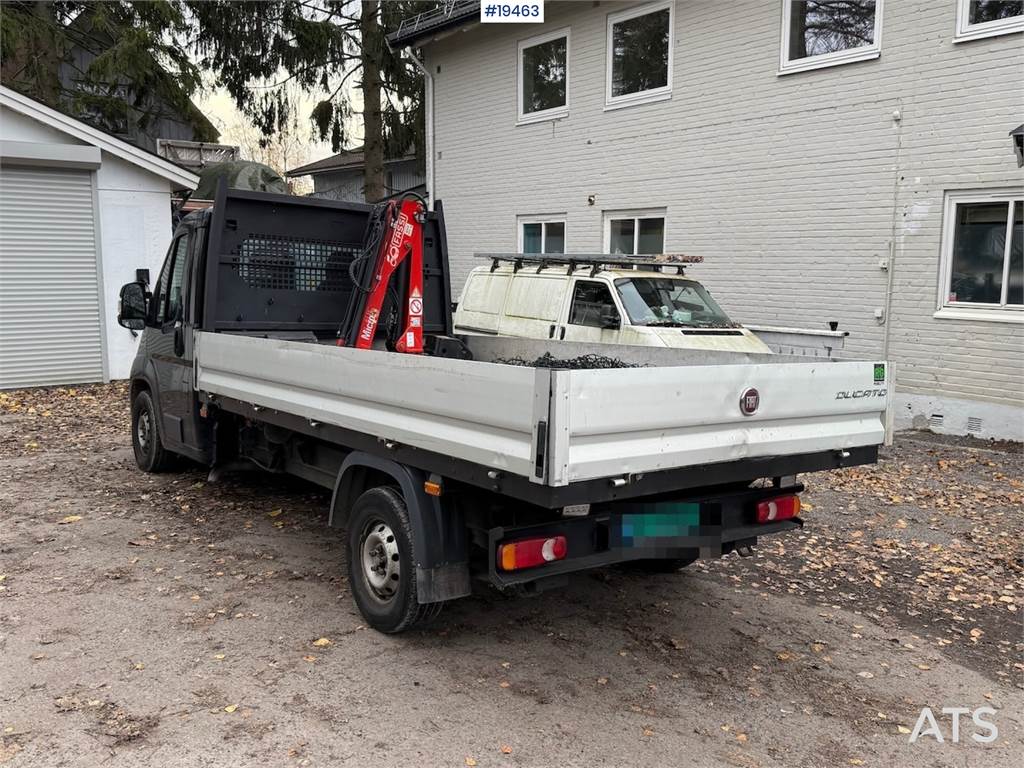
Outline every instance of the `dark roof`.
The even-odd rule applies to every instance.
[[[318,160],[288,171],[285,175],[290,178],[308,175],[314,175],[332,171],[362,168],[365,164],[362,147],[346,150],[332,156]],[[386,159],[385,163],[394,163],[415,158],[415,153],[411,150],[402,157]]]
[[[1024,135],[1024,124],[1023,124],[1012,130],[1009,135],[1013,136]]]
[[[102,52],[89,47],[85,42],[90,42],[97,46],[111,47],[115,40],[104,30],[97,30],[94,25],[94,9],[87,9],[74,18],[68,26],[69,29],[78,29],[81,35],[73,47],[78,47],[95,57],[99,56]],[[213,143],[219,140],[221,132],[189,97],[182,106],[180,118],[184,121],[191,122],[194,133],[208,138],[199,138],[195,140]],[[150,52],[146,50],[145,55],[153,65],[157,77],[161,79],[168,89],[183,92],[178,80],[169,73]],[[102,129],[86,118],[76,117],[94,127]],[[135,83],[128,80],[128,85],[135,87]]]
[[[387,35],[388,45],[395,50],[417,44],[444,31],[467,24],[479,18],[480,0],[454,0],[454,2],[445,3],[440,7],[403,20],[397,30]]]

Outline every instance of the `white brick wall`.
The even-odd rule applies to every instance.
[[[824,328],[833,319],[849,332],[848,355],[880,357],[885,329],[873,315],[886,304],[887,274],[880,268],[895,234],[895,265],[889,357],[896,364],[901,393],[946,396],[1018,407],[1024,405],[1024,325],[935,318],[944,190],[1021,185],[1024,177],[1015,162],[1007,132],[1024,120],[1024,47],[1021,34],[953,44],[957,0],[891,0],[885,4],[880,59],[778,77],[781,2],[678,2],[675,9],[673,94],[671,100],[604,112],[606,16],[633,3],[547,3],[545,25],[483,25],[433,43],[425,53],[436,85],[436,195],[444,202],[456,294],[477,251],[516,250],[516,215],[565,211],[568,251],[602,250],[602,210],[666,207],[666,249],[704,255],[708,263],[693,269],[734,317],[745,322]],[[562,25],[571,27],[569,118],[516,127],[516,41]]]

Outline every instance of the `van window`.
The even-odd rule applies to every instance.
[[[173,320],[180,319],[178,314],[181,310],[183,272],[189,239],[188,235],[181,235],[171,246],[154,294],[155,322],[159,325]]]
[[[519,273],[513,279],[505,312],[506,316],[556,321],[562,305],[566,283],[565,276],[548,276],[525,273]]]
[[[570,324],[601,328],[605,326],[602,320],[602,313],[606,313],[610,309],[618,318],[618,313],[611,294],[606,284],[597,282],[585,282],[581,281],[576,283],[569,318]]]
[[[702,285],[691,281],[668,278],[637,277],[616,280],[615,285],[633,325],[654,326],[682,326],[724,328],[738,327],[727,316]]]
[[[168,303],[166,320],[170,322],[184,319],[183,284],[189,240],[187,235],[180,238],[177,242],[176,252],[168,289]]]

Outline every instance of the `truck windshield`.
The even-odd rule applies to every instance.
[[[626,311],[633,325],[653,326],[683,326],[713,328],[734,328],[740,325],[731,321],[702,285],[693,281],[671,278],[636,277],[615,280],[615,284]]]

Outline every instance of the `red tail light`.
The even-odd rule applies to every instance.
[[[565,536],[555,536],[527,539],[501,544],[498,549],[498,564],[501,570],[510,571],[537,566],[565,558],[567,549]]]
[[[797,495],[788,495],[765,500],[759,503],[756,508],[756,518],[758,523],[774,522],[793,518],[799,514],[801,507],[800,500]]]

